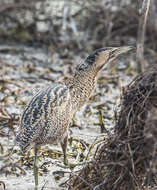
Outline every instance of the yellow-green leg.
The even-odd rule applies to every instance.
[[[33,167],[34,171],[34,176],[35,186],[35,190],[38,190],[38,159],[37,158],[38,148],[36,145],[34,148],[35,157],[34,155],[34,169]]]
[[[68,165],[67,152],[67,146],[68,140],[68,136],[67,134],[61,142],[61,146],[63,151],[64,159],[64,164],[67,165]]]

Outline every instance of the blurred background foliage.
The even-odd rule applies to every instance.
[[[130,45],[136,44],[136,40],[138,25],[139,13],[142,2],[141,0],[95,0],[54,0],[27,0],[23,1],[15,0],[0,0],[0,41],[4,41],[25,43],[32,45],[40,44],[41,45],[46,44],[52,47],[58,48],[67,47],[75,51],[86,49],[93,49],[104,46],[123,45]],[[157,37],[157,1],[152,0],[148,19],[146,37],[146,43],[148,48],[155,50],[157,49],[157,43],[152,43]]]

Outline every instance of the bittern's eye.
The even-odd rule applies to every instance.
[[[95,59],[98,55],[98,53],[93,54],[95,55],[92,54],[87,57],[86,62],[89,64],[93,64],[95,61]]]
[[[79,71],[84,70],[88,68],[88,65],[85,63],[83,63],[77,67],[77,71],[78,69]]]

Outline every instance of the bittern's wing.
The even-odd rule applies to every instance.
[[[67,117],[69,123],[70,116],[68,115],[70,112],[71,107],[70,104],[70,96],[68,88],[64,85],[60,83],[52,87],[51,86],[44,89],[39,92],[34,96],[26,107],[22,115],[21,120],[20,130],[19,133],[19,137],[21,136],[20,142],[23,138],[24,141],[34,141],[38,139],[41,134],[44,139],[44,136],[48,133],[52,135],[52,131],[55,134],[58,129],[58,124],[62,124],[62,120],[66,120]]]

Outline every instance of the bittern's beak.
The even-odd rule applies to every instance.
[[[123,47],[117,47],[113,48],[115,47],[111,48],[111,49],[109,53],[109,57],[108,61],[110,62],[111,61],[120,55],[126,52],[133,50],[135,50],[135,47],[131,46],[125,46]]]
[[[135,47],[129,46],[125,46],[123,47],[108,47],[99,49],[94,52],[98,53],[96,55],[96,59],[95,59],[97,67],[97,71],[99,71],[107,64],[111,62],[115,59],[120,55],[124,53],[135,49]]]

